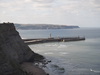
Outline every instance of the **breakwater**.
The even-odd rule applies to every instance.
[[[50,42],[65,42],[76,41],[80,41],[85,40],[85,37],[62,37],[58,38],[42,38],[30,39],[23,39],[24,42],[29,45],[32,44],[47,43]]]

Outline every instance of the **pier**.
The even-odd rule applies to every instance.
[[[85,37],[63,37],[59,38],[42,38],[30,39],[23,39],[24,42],[29,45],[32,44],[47,43],[50,42],[65,42],[76,41],[80,41],[85,40]]]

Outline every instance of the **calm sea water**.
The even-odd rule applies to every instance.
[[[47,30],[18,30],[22,38],[48,38],[50,33],[52,34],[52,37],[71,37],[80,36],[84,37],[85,35],[86,39],[85,41],[66,42],[62,42],[48,43],[41,44],[29,45],[30,48],[35,52],[43,55],[48,59],[52,61],[52,62],[47,65],[47,66],[48,67],[43,69],[51,75],[100,75],[100,28],[80,28],[78,29],[63,29]]]

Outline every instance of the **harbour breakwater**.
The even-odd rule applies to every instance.
[[[62,37],[58,38],[43,38],[31,39],[23,39],[24,42],[29,45],[32,44],[47,43],[50,42],[65,42],[76,41],[80,41],[85,40],[85,37]]]

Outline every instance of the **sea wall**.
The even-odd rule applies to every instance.
[[[18,75],[27,75],[22,72],[24,71],[21,71],[20,66],[21,63],[25,62],[29,62],[33,61],[34,63],[34,61],[39,59],[39,60],[44,58],[44,57],[40,55],[35,53],[25,44],[24,43],[24,42],[19,35],[19,34],[16,30],[13,23],[2,23],[4,24],[0,24],[0,75],[9,75],[13,74],[14,75],[14,72],[15,74],[18,73],[20,73],[16,75]]]

